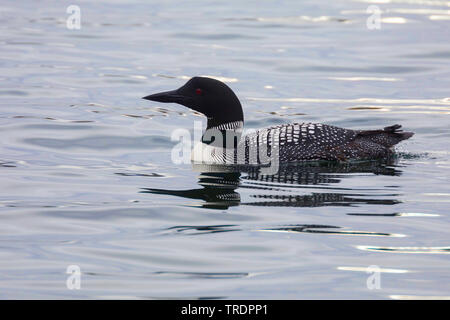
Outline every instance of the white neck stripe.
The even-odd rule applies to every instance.
[[[216,129],[220,130],[233,129],[242,128],[243,126],[243,121],[235,121],[233,122],[225,123],[220,125],[209,128],[210,129]]]

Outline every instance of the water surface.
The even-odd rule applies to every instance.
[[[81,30],[69,30],[66,25],[68,3],[57,1],[5,1],[0,8],[0,133],[0,299],[35,298],[260,299],[378,299],[449,298],[450,158],[449,144],[450,130],[450,3],[445,1],[396,0],[386,1],[229,1],[220,4],[215,1],[78,1],[81,11]],[[398,123],[417,135],[398,146],[395,159],[363,163],[315,164],[282,168],[276,176],[262,177],[257,171],[219,173],[171,163],[172,132],[180,127],[192,130],[194,122],[203,118],[179,105],[162,105],[139,99],[151,93],[177,88],[193,75],[217,76],[234,89],[244,106],[247,129],[289,122],[321,122],[355,129],[378,128]],[[68,265],[78,265],[81,270],[81,290],[69,290],[66,285]],[[368,5],[377,5],[381,11],[381,29],[367,29]],[[370,289],[367,285],[369,265],[380,268],[380,288]]]

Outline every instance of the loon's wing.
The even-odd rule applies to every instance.
[[[358,132],[329,125],[310,123],[292,123],[261,129],[247,135],[241,139],[241,144],[245,144],[246,157],[252,158],[247,150],[258,149],[258,155],[262,145],[269,149],[269,156],[273,147],[278,148],[280,162],[292,162],[304,160],[333,160],[339,158],[333,156],[332,150],[340,146],[346,145],[357,137]],[[254,156],[249,162],[255,161]]]
[[[413,133],[400,133],[398,125],[387,127],[382,130],[360,131],[341,128],[329,125],[310,123],[295,123],[291,124],[285,124],[256,131],[242,138],[241,143],[246,151],[246,157],[251,161],[258,161],[260,158],[251,157],[248,149],[255,148],[259,151],[262,145],[267,146],[269,156],[273,147],[279,146],[278,152],[280,162],[291,162],[307,160],[342,160],[353,159],[374,158],[386,156],[391,152],[390,147],[402,140],[410,137]]]

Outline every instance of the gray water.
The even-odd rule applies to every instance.
[[[444,0],[324,1],[76,1],[81,10],[81,30],[66,27],[68,1],[2,1],[0,8],[0,178],[0,299],[32,298],[265,299],[381,299],[450,298],[450,186],[450,62],[450,2]],[[171,162],[172,132],[181,127],[192,131],[194,122],[204,119],[176,104],[159,104],[141,99],[144,95],[177,88],[194,75],[214,76],[225,81],[239,96],[244,107],[247,128],[258,128],[288,122],[319,122],[355,129],[379,128],[398,123],[416,136],[398,146],[394,160],[367,163],[313,164],[283,169],[274,177],[263,179],[255,172],[219,174],[199,171],[188,164],[177,165]],[[380,29],[368,29],[368,5],[377,5],[381,11]],[[67,289],[69,265],[79,266],[81,289]]]

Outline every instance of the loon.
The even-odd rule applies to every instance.
[[[179,89],[149,95],[142,98],[153,101],[167,103],[178,103],[207,116],[207,127],[201,139],[195,146],[191,155],[192,162],[220,164],[236,163],[240,160],[245,164],[263,164],[267,156],[279,163],[287,163],[305,161],[318,161],[322,160],[331,161],[366,160],[388,157],[393,154],[392,147],[401,141],[410,138],[414,133],[400,131],[401,125],[397,124],[376,130],[354,130],[318,123],[296,123],[286,124],[260,129],[247,135],[242,136],[244,117],[241,103],[233,91],[224,83],[215,79],[197,76],[190,79]]]

